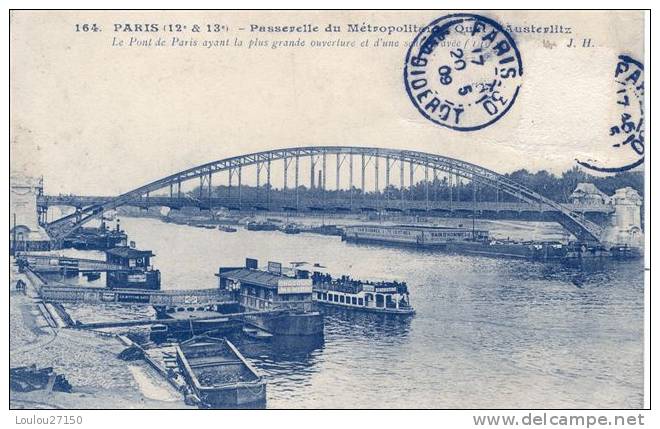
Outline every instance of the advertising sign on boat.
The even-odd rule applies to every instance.
[[[277,285],[278,283],[278,294],[291,294],[312,293],[312,279],[279,279]]]

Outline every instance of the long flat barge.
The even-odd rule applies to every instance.
[[[342,237],[343,242],[366,243],[442,250],[447,252],[500,257],[531,260],[548,261],[564,261],[588,259],[597,259],[611,257],[610,252],[600,246],[574,242],[570,243],[564,243],[556,241],[517,241],[492,239],[486,230],[456,227],[409,225],[353,225],[345,227]],[[631,252],[622,254],[631,256]]]

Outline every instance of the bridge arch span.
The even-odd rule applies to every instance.
[[[269,169],[272,162],[282,160],[288,165],[293,160],[304,158],[311,158],[312,163],[324,160],[327,155],[350,157],[351,163],[354,156],[360,156],[364,163],[364,159],[384,159],[388,162],[398,162],[402,165],[421,166],[468,179],[484,185],[496,188],[526,203],[547,207],[557,213],[557,221],[581,241],[598,242],[602,231],[600,227],[576,213],[522,185],[500,174],[472,163],[440,155],[417,151],[370,147],[334,146],[310,146],[276,149],[230,157],[193,167],[161,178],[122,194],[103,203],[90,206],[48,224],[47,228],[53,239],[60,240],[70,235],[87,222],[101,216],[103,212],[114,209],[150,193],[165,188],[180,184],[196,178],[210,177],[216,173],[227,171],[240,173],[242,168],[255,165],[259,167],[267,164]]]

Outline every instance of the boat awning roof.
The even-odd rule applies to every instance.
[[[314,264],[306,262],[292,262],[292,271],[300,271],[317,272],[325,274],[329,273],[328,268],[320,265],[321,264]]]
[[[156,255],[152,251],[148,250],[140,250],[128,247],[118,247],[106,250],[106,253],[117,256],[123,258],[128,258],[151,257]]]
[[[283,278],[283,276],[277,275],[269,272],[258,270],[242,268],[220,273],[218,277],[240,282],[270,288],[277,289],[278,284],[278,280]]]

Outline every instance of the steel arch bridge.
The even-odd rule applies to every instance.
[[[358,157],[362,192],[365,192],[365,169],[371,163],[375,171],[375,189],[379,190],[379,169],[382,160],[385,167],[385,187],[390,187],[391,168],[398,162],[401,189],[405,187],[404,166],[409,165],[409,184],[413,186],[415,167],[423,167],[428,187],[429,169],[433,169],[434,177],[438,171],[466,179],[478,184],[493,187],[525,203],[546,207],[556,213],[556,221],[581,241],[599,242],[602,231],[601,227],[563,206],[500,174],[480,166],[456,159],[434,154],[416,151],[369,147],[331,146],[312,146],[277,149],[247,154],[214,161],[178,172],[146,184],[99,204],[95,204],[47,224],[47,229],[52,239],[56,241],[64,239],[90,220],[101,217],[104,212],[125,205],[150,193],[169,187],[170,197],[175,190],[181,197],[181,183],[200,178],[200,195],[206,183],[210,200],[213,174],[228,171],[229,185],[231,189],[232,179],[236,178],[240,197],[244,167],[256,166],[256,183],[259,190],[262,169],[266,170],[266,184],[270,190],[272,163],[282,161],[284,183],[283,190],[287,192],[290,168],[294,169],[294,189],[297,195],[299,186],[300,160],[307,157],[311,170],[310,182],[313,189],[316,168],[320,163],[318,187],[326,191],[327,158],[330,154],[336,156],[336,185],[339,190],[340,168],[348,162],[351,196],[354,179],[354,158]]]

